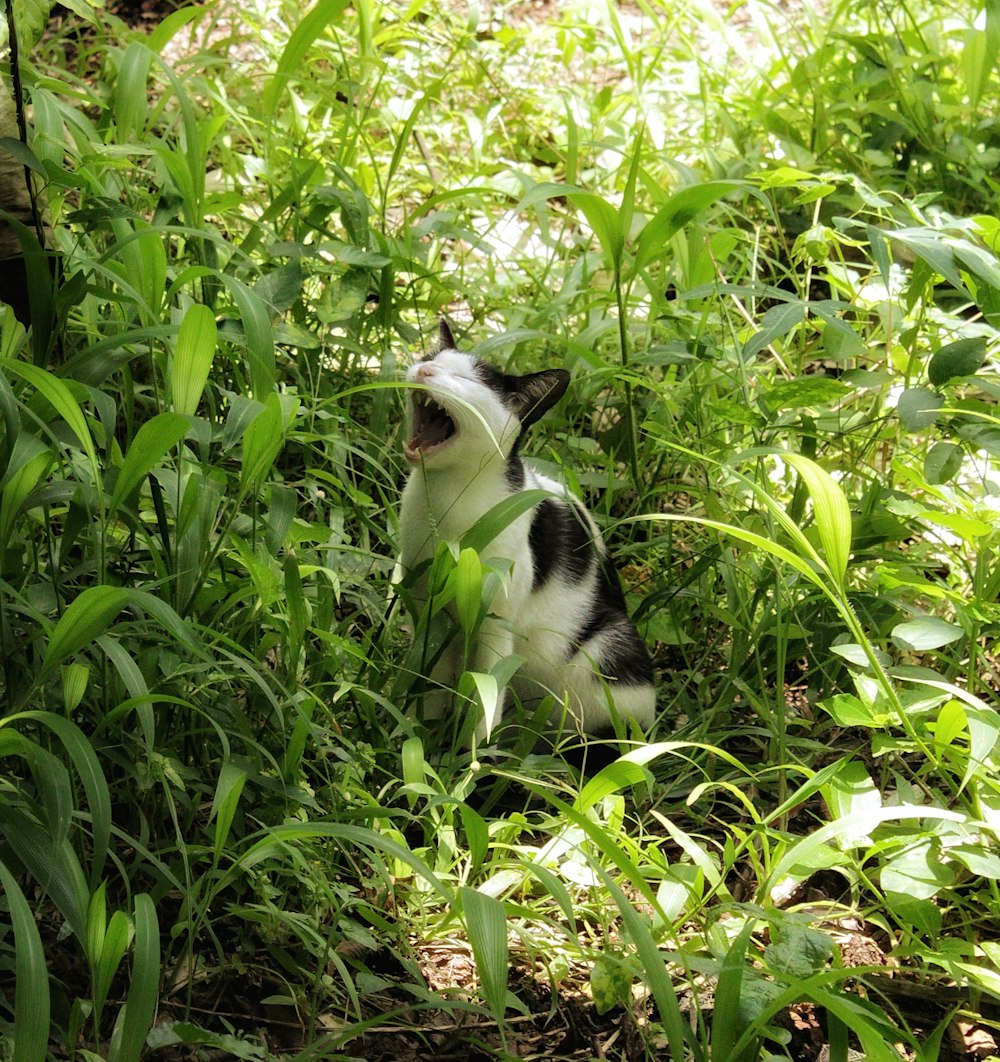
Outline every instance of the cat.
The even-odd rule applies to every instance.
[[[554,694],[553,724],[564,718],[587,735],[613,736],[616,717],[648,729],[656,711],[653,670],[648,650],[628,615],[618,576],[594,521],[582,503],[557,482],[530,469],[518,454],[525,431],[562,397],[571,377],[566,370],[552,369],[521,376],[508,375],[474,355],[458,351],[447,322],[440,323],[440,350],[409,368],[406,378],[411,385],[410,432],[403,450],[411,469],[401,497],[399,574],[413,581],[416,601],[427,595],[417,571],[432,557],[440,541],[457,542],[488,510],[518,492],[539,488],[551,494],[508,525],[480,553],[484,561],[499,557],[504,578],[479,635],[469,669],[484,672],[513,653],[524,660],[510,684],[524,705],[536,704],[548,693]],[[436,690],[425,703],[424,719],[440,717],[462,672],[464,657],[460,634],[444,651],[429,675]],[[476,727],[476,743],[487,741],[503,715],[504,693]]]

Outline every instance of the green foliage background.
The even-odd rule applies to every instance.
[[[179,9],[145,36],[78,2],[87,23],[26,18],[21,61],[34,132],[18,152],[49,208],[53,245],[18,229],[33,290],[29,331],[0,302],[0,883],[0,1030],[16,1062],[75,1053],[121,1061],[179,1043],[262,1057],[277,1049],[251,1034],[264,1002],[306,1030],[300,1057],[358,1057],[367,1021],[420,1022],[422,1013],[490,1015],[496,1035],[477,1048],[507,1058],[508,1016],[527,1009],[509,972],[514,961],[559,988],[584,981],[597,1011],[642,1009],[640,1049],[651,1057],[745,1059],[793,1053],[781,1016],[792,1002],[816,1005],[833,1059],[857,1045],[871,1058],[935,1058],[952,1014],[1000,995],[997,723],[1000,196],[999,5],[843,2],[819,8],[576,2],[545,6],[321,1],[304,14],[296,4]],[[404,398],[399,373],[446,311],[480,353],[519,371],[559,363],[573,370],[572,396],[534,434],[533,455],[587,498],[620,559],[638,622],[657,652],[662,716],[649,741],[623,740],[621,760],[582,779],[559,757],[534,752],[530,721],[513,715],[501,750],[483,759],[419,723],[419,661],[390,602]],[[475,616],[489,581],[488,557],[440,553],[441,604]],[[470,950],[478,980],[456,993],[427,984],[426,947],[445,939]],[[889,968],[951,1002],[917,1020],[894,1004]],[[490,683],[470,674],[459,688],[473,712]],[[872,963],[852,967],[844,939],[871,942]]]

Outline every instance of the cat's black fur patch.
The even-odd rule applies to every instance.
[[[505,471],[505,476],[506,482],[512,493],[516,493],[522,490],[525,484],[525,472],[522,460],[516,454],[512,454],[508,459]]]
[[[475,370],[483,382],[493,391],[505,399],[511,393],[510,378],[504,373],[487,362],[476,359]]]
[[[617,635],[611,645],[605,647],[600,658],[594,662],[604,676],[625,686],[653,684],[653,670],[647,647],[627,619],[627,609],[618,576],[606,554],[600,555],[599,578],[590,615],[575,639],[576,646],[585,650],[588,641],[611,628]]]
[[[518,418],[522,426],[522,434],[562,397],[567,388],[570,376],[567,371],[560,369],[545,370],[523,376],[512,376],[477,358],[474,369],[484,384],[497,394],[506,407]]]
[[[591,531],[582,513],[574,503],[567,503],[555,498],[546,498],[536,507],[529,532],[529,547],[531,551],[533,567],[533,590],[539,589],[557,572],[572,584],[579,583],[589,572],[595,552]]]

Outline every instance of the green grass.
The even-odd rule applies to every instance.
[[[1000,102],[997,7],[910,3],[675,8],[661,3],[528,6],[330,3],[302,12],[292,3],[242,10],[234,29],[222,8],[181,8],[146,38],[103,15],[88,30],[23,11],[21,63],[33,124],[29,163],[53,223],[50,247],[22,232],[33,283],[31,329],[0,304],[0,831],[0,1030],[5,1058],[134,1058],[151,1049],[218,1051],[254,1058],[373,1058],[442,1050],[435,1023],[474,1057],[591,1057],[587,1045],[559,1047],[571,1004],[617,1040],[613,1057],[733,1060],[808,1056],[808,1043],[828,1042],[831,1058],[934,1058],[954,1016],[993,1024],[1000,987],[997,745],[1000,395]],[[655,650],[661,713],[653,733],[595,775],[533,750],[532,721],[511,713],[500,752],[480,757],[418,721],[419,667],[390,589],[401,477],[402,372],[447,312],[464,344],[520,371],[562,364],[574,373],[570,396],[533,432],[531,455],[585,496],[620,561],[638,623]],[[482,568],[458,550],[438,557],[442,580],[461,565],[461,614],[474,626]],[[490,691],[468,675],[459,688],[472,704]],[[914,1010],[901,980],[936,1002]]]

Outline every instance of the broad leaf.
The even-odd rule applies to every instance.
[[[934,353],[929,362],[927,371],[928,379],[932,386],[938,387],[953,379],[975,374],[984,363],[987,352],[987,343],[985,337],[976,337],[956,341],[943,346]]]
[[[963,448],[958,444],[939,440],[928,452],[924,460],[923,473],[925,480],[932,485],[937,485],[949,482],[957,475],[961,467],[963,458]]]
[[[892,633],[892,641],[903,650],[919,651],[939,648],[957,641],[965,635],[963,629],[957,625],[933,616],[923,616],[894,626]]]
[[[463,886],[459,890],[469,941],[472,947],[483,998],[498,1023],[503,1024],[507,1003],[507,989],[509,973],[509,949],[507,937],[507,918],[502,902],[478,890]]]
[[[899,397],[897,404],[897,413],[904,429],[910,432],[917,432],[933,424],[938,416],[938,410],[945,404],[942,396],[933,391],[919,387],[905,389]]]

